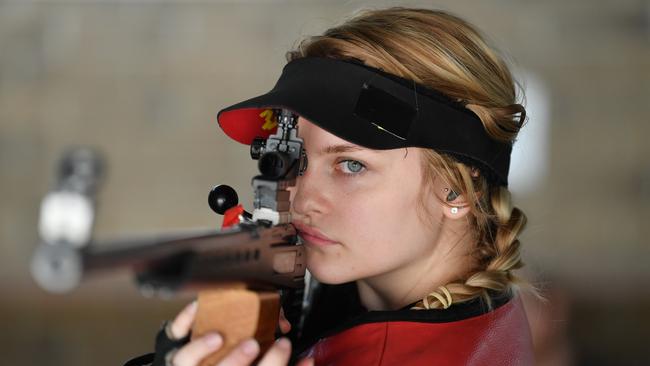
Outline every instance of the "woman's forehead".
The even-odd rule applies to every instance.
[[[337,153],[359,151],[375,151],[353,143],[343,139],[329,132],[306,119],[299,117],[297,125],[298,127],[298,136],[304,140],[305,147],[313,151],[315,150],[324,153]]]
[[[343,139],[331,133],[306,119],[300,117],[298,121],[298,136],[303,139],[306,150],[312,155],[322,155],[352,153],[359,153],[368,157],[381,157],[388,158],[403,159],[410,155],[409,159],[418,156],[420,148],[405,148],[382,150],[371,149],[353,143]]]

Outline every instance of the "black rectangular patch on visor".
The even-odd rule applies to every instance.
[[[416,115],[416,111],[414,107],[385,91],[371,85],[364,84],[361,90],[355,107],[354,114],[359,117],[364,119],[379,129],[392,135],[402,140],[406,140],[412,123]]]

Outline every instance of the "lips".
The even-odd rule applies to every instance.
[[[313,227],[308,226],[298,222],[291,223],[296,227],[299,235],[302,239],[308,243],[312,244],[321,245],[326,245],[337,244],[337,242],[331,239],[317,229]]]

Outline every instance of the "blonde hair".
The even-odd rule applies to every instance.
[[[304,39],[296,49],[286,54],[289,61],[303,57],[325,57],[348,60],[356,60],[395,75],[415,81],[438,91],[453,99],[461,102],[478,116],[488,134],[498,141],[513,142],[525,119],[525,109],[518,103],[514,80],[505,62],[473,26],[461,19],[444,11],[395,7],[386,9],[363,11],[339,26],[329,29],[322,35]],[[413,309],[446,308],[453,304],[481,297],[491,309],[490,292],[512,291],[516,288],[527,288],[539,296],[535,288],[526,281],[514,275],[512,271],[522,267],[519,236],[526,223],[526,215],[519,209],[512,206],[510,194],[507,188],[489,183],[475,167],[468,166],[449,156],[425,148],[423,158],[425,186],[432,187],[434,177],[442,177],[452,190],[466,197],[471,211],[469,222],[477,242],[471,253],[477,266],[466,277],[440,287],[423,298]]]

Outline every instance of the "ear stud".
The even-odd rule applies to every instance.
[[[451,209],[451,213],[453,214],[457,214],[458,212],[458,207],[452,207]]]

